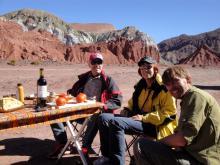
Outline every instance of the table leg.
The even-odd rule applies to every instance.
[[[58,162],[59,160],[63,155],[69,145],[70,145],[73,141],[75,145],[82,161],[83,165],[87,165],[88,164],[86,160],[85,156],[82,151],[79,141],[79,139],[82,134],[84,130],[87,125],[88,122],[90,118],[91,117],[86,118],[77,134],[76,132],[75,132],[73,127],[71,123],[69,122],[71,121],[68,121],[66,122],[67,126],[68,130],[69,129],[71,136],[66,144],[58,156]]]

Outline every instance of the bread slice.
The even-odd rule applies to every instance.
[[[1,99],[0,100],[0,112],[6,112],[10,111],[15,110],[24,106],[24,104],[20,101],[14,98],[10,97],[6,97]]]

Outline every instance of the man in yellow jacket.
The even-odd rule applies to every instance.
[[[131,99],[129,100],[127,110],[128,117],[116,116],[112,114],[104,114],[100,115],[98,124],[100,133],[101,151],[103,156],[95,161],[94,164],[106,164],[106,163],[118,165],[125,165],[125,134],[143,134],[150,137],[154,139],[159,139],[172,134],[177,125],[176,118],[176,109],[175,100],[167,90],[165,86],[162,83],[161,77],[158,73],[158,69],[155,60],[148,56],[144,56],[138,63],[139,68],[138,72],[142,78],[135,86],[135,90]]]

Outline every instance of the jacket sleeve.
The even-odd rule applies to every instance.
[[[87,72],[82,74],[77,77],[80,79],[73,84],[72,88],[67,90],[67,93],[70,94],[75,97],[81,92],[83,92],[86,81],[87,83],[88,77],[91,71],[89,71]]]
[[[143,116],[142,121],[146,123],[150,123],[154,125],[160,125],[164,123],[167,118],[171,120],[174,120],[169,117],[176,114],[176,106],[175,99],[171,96],[170,92],[161,91],[159,95],[157,96],[158,98],[157,99],[153,100],[157,102],[153,103],[152,111]]]
[[[82,91],[83,91],[82,86],[80,84],[80,80],[79,80],[73,84],[72,88],[67,90],[67,94],[70,94],[75,97]]]
[[[122,103],[122,94],[115,82],[110,76],[109,79],[109,84],[106,91],[106,99],[104,107],[105,112],[106,111],[110,111],[120,108]]]

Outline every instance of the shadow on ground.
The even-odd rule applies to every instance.
[[[72,165],[82,164],[78,155],[74,156],[68,155],[68,157],[64,156],[58,163],[56,160],[48,160],[47,156],[53,147],[54,143],[54,141],[48,139],[42,140],[34,138],[14,138],[10,139],[5,139],[1,141],[0,140],[0,145],[5,147],[4,148],[0,150],[0,155],[3,156],[29,156],[29,161],[25,161],[17,162],[10,165],[53,165],[51,164],[63,165],[74,164]]]

